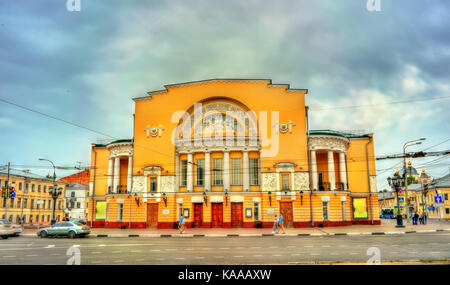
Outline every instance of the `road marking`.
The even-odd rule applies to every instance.
[[[190,248],[183,249],[186,251],[190,251],[194,249],[191,248]]]
[[[44,248],[54,248],[56,246],[54,245],[48,245],[48,246]]]
[[[164,249],[167,251],[175,251],[177,249]]]
[[[442,252],[429,252],[432,254],[440,254]]]
[[[17,256],[15,256],[2,256],[5,258],[13,258]]]
[[[330,253],[330,255],[340,255],[337,253]]]
[[[25,255],[28,257],[36,257],[40,255],[38,255]]]
[[[90,252],[93,254],[101,254],[103,252]]]
[[[321,254],[318,253],[312,253],[309,255],[317,256]]]
[[[58,256],[62,254],[60,254],[54,253],[56,254],[49,254],[52,256]]]
[[[98,247],[105,247],[107,245],[103,244],[99,244],[101,245],[98,245]]]
[[[74,245],[71,247],[80,247],[80,245]]]
[[[162,250],[156,249],[154,249],[149,251],[153,252],[160,252]]]
[[[161,261],[166,259],[163,258],[156,258],[156,260],[160,260]]]
[[[314,246],[303,246],[307,248],[312,248]]]

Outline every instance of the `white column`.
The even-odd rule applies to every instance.
[[[131,154],[128,158],[128,164],[127,181],[127,192],[130,193],[131,193],[132,187],[132,173],[133,169],[132,168],[133,161],[133,157]]]
[[[311,164],[312,182],[312,186],[313,190],[319,190],[318,187],[318,180],[317,167],[316,156],[316,152],[315,150],[311,150]]]
[[[230,166],[229,151],[224,151],[224,166],[223,170],[224,186],[224,190],[228,189],[229,192],[230,188]]]
[[[340,172],[340,180],[344,185],[344,186],[343,190],[347,190],[347,178],[346,171],[345,156],[344,152],[340,152],[339,154]]]
[[[205,191],[211,191],[211,175],[212,177],[211,169],[210,152],[208,151],[206,152],[205,153]]]
[[[333,151],[328,151],[328,174],[330,186],[330,190],[333,191],[335,190],[335,173],[334,162],[334,158]]]
[[[248,151],[244,150],[246,151],[243,151],[243,190],[245,191],[249,190],[249,160]]]
[[[179,153],[176,153],[175,168],[176,180],[175,187],[177,193],[179,191],[180,175],[180,164]]]
[[[193,190],[193,155],[192,153],[188,153],[187,158],[188,156],[187,167],[187,190],[188,192],[192,192]]]
[[[107,187],[108,185],[108,191],[112,191],[113,185],[113,170],[114,162],[112,157],[109,158],[108,169],[108,182]]]
[[[113,193],[118,193],[118,187],[120,183],[120,157],[115,157],[114,166],[114,174]]]

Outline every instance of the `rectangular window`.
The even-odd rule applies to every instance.
[[[444,195],[444,200],[447,201],[448,199],[448,195],[446,192]]]
[[[21,202],[22,202],[21,198],[18,198],[17,201],[17,208],[21,208]]]
[[[242,181],[241,176],[242,178],[241,172],[242,174],[241,162],[241,158],[231,158],[231,185],[242,185]]]
[[[14,208],[14,200],[16,199],[10,199],[10,207],[13,208]]]
[[[156,192],[157,190],[157,178],[155,177],[150,177],[150,192]]]
[[[45,209],[46,201],[47,200],[43,200],[43,204],[42,208]]]
[[[32,184],[32,192],[35,192],[35,184]]]
[[[202,186],[204,185],[205,169],[205,163],[204,159],[197,159],[196,162],[196,185],[198,186]]]
[[[82,207],[81,206],[80,202],[77,202],[77,207],[78,209]]]
[[[289,182],[290,175],[288,174],[281,174],[282,182],[282,190],[290,190],[290,180]]]
[[[44,186],[43,191],[45,194],[47,191],[47,186]]]
[[[28,206],[28,199],[24,198],[24,202],[22,203],[24,203],[23,208],[27,208]]]
[[[71,197],[75,197],[75,192],[73,190],[71,193]]]
[[[22,190],[22,182],[20,182],[19,185],[19,190]]]
[[[41,185],[38,185],[38,191],[40,194],[41,190]]]
[[[120,221],[122,221],[123,217],[123,204],[121,203],[119,204],[118,205],[118,216],[117,220]]]
[[[25,193],[28,193],[29,189],[29,183],[26,183],[25,186]]]
[[[324,221],[328,221],[328,202],[322,202],[323,206],[323,219]]]
[[[182,187],[186,187],[187,183],[187,160],[182,160],[181,163],[181,177],[180,186]]]
[[[450,208],[446,208],[445,210],[446,214],[450,214]]]
[[[345,211],[345,201],[341,201],[342,215],[342,221],[345,221],[346,220]]]
[[[31,199],[31,207],[29,208],[34,209],[34,199]]]
[[[250,185],[259,185],[259,159],[257,158],[250,158],[249,161],[249,175]]]
[[[260,206],[259,208],[259,203],[254,203],[254,220],[256,221],[260,221],[259,212]]]
[[[223,185],[223,159],[221,158],[214,158],[213,161],[213,185]]]

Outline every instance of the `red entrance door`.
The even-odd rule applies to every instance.
[[[203,204],[201,203],[194,203],[194,220],[193,227],[202,227],[203,213]]]
[[[285,228],[286,227],[291,227],[293,224],[293,215],[292,202],[280,202],[280,213],[282,214]]]
[[[223,225],[223,203],[212,203],[212,214],[211,225],[213,228],[222,227]]]
[[[147,227],[157,227],[158,225],[158,204],[154,203],[150,203],[152,204],[147,204]]]
[[[231,203],[231,226],[234,227],[243,227],[243,203]]]

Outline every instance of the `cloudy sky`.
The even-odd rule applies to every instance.
[[[409,149],[432,151],[450,149],[450,34],[450,2],[446,0],[381,0],[381,12],[368,12],[365,0],[327,1],[259,1],[255,0],[221,1],[203,0],[161,1],[81,0],[81,12],[68,12],[65,0],[2,0],[0,4],[0,99],[41,112],[96,131],[91,131],[40,115],[0,101],[0,165],[9,161],[17,168],[28,168],[39,174],[47,174],[49,170],[35,167],[47,165],[38,161],[38,157],[48,158],[63,166],[88,165],[90,143],[110,139],[103,134],[116,138],[131,138],[133,105],[131,98],[144,95],[146,91],[159,90],[165,84],[216,78],[269,78],[275,83],[290,83],[292,88],[308,88],[307,103],[311,108],[311,129],[362,130],[374,132],[376,155],[399,154],[405,141],[422,137],[428,138],[423,144]],[[418,170],[424,165],[431,175],[438,177],[449,173],[450,159],[434,157],[412,160]],[[399,167],[400,160],[377,161],[378,188],[386,188],[386,177]],[[74,171],[57,171],[58,176],[68,175]]]

